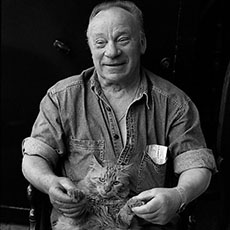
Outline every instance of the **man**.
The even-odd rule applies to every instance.
[[[67,195],[67,191],[75,186],[73,182],[84,178],[94,155],[99,162],[109,160],[121,164],[131,164],[136,168],[131,176],[131,186],[132,194],[145,201],[144,206],[133,208],[133,212],[142,219],[151,224],[163,225],[172,222],[177,213],[186,205],[204,192],[210,183],[211,171],[215,172],[216,168],[214,158],[211,150],[207,149],[200,125],[198,111],[189,97],[176,87],[142,67],[140,61],[141,55],[145,53],[146,47],[146,40],[143,27],[142,13],[133,3],[126,1],[115,1],[101,4],[95,7],[90,17],[87,33],[88,42],[92,55],[94,66],[78,75],[60,81],[47,92],[40,105],[40,111],[33,127],[31,137],[25,139],[23,143],[23,160],[22,167],[25,177],[37,188],[43,192],[48,194],[54,209],[53,213],[61,213],[69,217],[77,217],[84,207],[84,203],[76,203]],[[173,173],[179,177],[176,185],[171,180]],[[55,214],[53,220],[55,224]]]

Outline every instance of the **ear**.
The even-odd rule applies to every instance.
[[[140,51],[142,55],[145,53],[147,46],[147,42],[145,34],[142,32],[140,32]]]

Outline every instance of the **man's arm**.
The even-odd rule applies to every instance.
[[[24,154],[22,164],[22,170],[23,174],[28,181],[35,187],[39,190],[47,194],[49,193],[49,190],[51,186],[59,180],[52,170],[51,167],[46,160],[39,156],[34,155],[30,155]]]
[[[136,198],[142,200],[146,202],[146,204],[140,207],[136,207],[132,209],[135,214],[144,219],[155,224],[163,225],[169,222],[176,213],[184,200],[187,204],[196,198],[204,192],[207,188],[210,182],[211,176],[211,171],[205,168],[194,168],[185,171],[180,175],[177,187],[173,188],[154,188],[143,192],[139,194]],[[182,188],[180,190],[178,193],[178,188]]]
[[[210,170],[205,168],[194,168],[185,171],[181,173],[178,183],[177,187],[182,189],[179,192],[183,199],[184,196],[185,202],[187,204],[191,202],[191,201],[195,199],[203,193],[208,187],[210,183],[211,177],[212,174]]]
[[[39,190],[49,195],[50,200],[54,208],[61,213],[66,215],[64,216],[73,217],[77,216],[81,214],[85,205],[85,200],[77,201],[68,195],[68,191],[75,189],[75,185],[68,178],[64,177],[59,177],[54,174],[52,168],[46,160],[39,156],[34,155],[30,155],[24,154],[22,164],[22,171],[26,179],[35,187]]]

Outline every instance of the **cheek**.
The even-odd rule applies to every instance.
[[[97,186],[98,191],[104,191],[104,186],[100,184]]]
[[[139,45],[140,44],[136,44],[136,46],[131,48],[128,50],[127,49],[126,55],[130,58],[128,59],[132,59],[134,61],[135,59],[135,61],[139,59],[141,51]]]
[[[123,185],[124,186],[120,186],[116,188],[116,193],[119,194],[120,197],[125,198],[128,196],[129,192],[129,188]]]
[[[114,186],[114,190],[121,192],[122,191],[126,188],[125,187],[123,184],[119,184]]]
[[[132,60],[132,63],[136,64],[136,63],[139,59],[139,53],[136,52],[138,51],[134,51],[129,55],[131,60]]]
[[[90,188],[93,189],[95,189],[97,186],[97,182],[96,181],[91,179],[89,183],[88,183]]]
[[[97,185],[96,189],[99,194],[104,194],[105,193],[105,189],[103,185],[104,184],[97,184]]]
[[[103,56],[103,51],[102,50],[98,51],[99,50],[92,50],[91,48],[91,53],[94,64],[94,65],[98,65]]]
[[[124,191],[129,190],[129,184],[125,181],[122,182],[122,183],[118,185],[118,189],[121,191]]]

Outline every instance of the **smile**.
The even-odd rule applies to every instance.
[[[120,66],[126,64],[124,63],[105,63],[107,64],[102,64],[109,67],[115,67]]]

